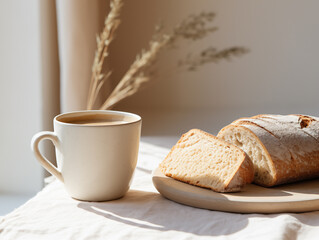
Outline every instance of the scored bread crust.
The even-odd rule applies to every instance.
[[[261,178],[262,174],[258,166],[262,162],[251,155],[255,153],[247,153],[254,162],[256,176],[254,182],[260,185],[267,186],[271,186],[319,177],[319,123],[317,118],[303,115],[271,115],[263,114],[248,118],[242,118],[235,121],[221,130],[217,136],[225,140],[236,143],[234,136],[234,132],[241,132],[246,137],[249,135],[256,143],[256,147],[263,150],[266,156],[264,160],[269,167],[268,180]],[[238,144],[243,149],[247,149],[247,145],[251,144],[252,140],[247,139]]]
[[[193,129],[182,135],[179,140],[159,166],[161,170],[166,176],[171,177],[177,180],[181,181],[197,186],[208,188],[218,192],[236,192],[241,190],[245,184],[250,183],[253,181],[254,174],[253,169],[253,165],[247,154],[239,148],[233,145],[210,134],[198,129]],[[195,179],[184,177],[179,174],[175,174],[174,171],[170,170],[170,162],[175,160],[172,155],[176,153],[178,149],[184,146],[183,144],[188,141],[190,137],[195,134],[199,135],[200,137],[199,141],[205,139],[209,141],[216,141],[219,143],[229,147],[231,149],[239,151],[241,156],[238,164],[233,171],[231,178],[224,183],[222,187],[213,186],[203,181],[198,181],[198,179]],[[202,175],[209,175],[209,172],[207,172]],[[187,168],[187,166],[183,166]]]

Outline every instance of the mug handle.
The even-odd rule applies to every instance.
[[[49,172],[62,182],[64,182],[61,172],[49,161],[40,153],[39,148],[39,144],[41,140],[47,139],[51,140],[55,147],[59,149],[59,140],[57,136],[54,132],[44,131],[38,133],[34,135],[31,141],[31,148],[35,155],[35,156],[42,166]]]

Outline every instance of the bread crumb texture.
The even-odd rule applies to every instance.
[[[253,177],[253,166],[250,160],[242,150],[237,147],[217,138],[216,137],[198,129],[193,129],[183,135],[164,160],[160,165],[161,170],[165,175],[187,183],[211,189],[220,192],[232,192],[239,191],[247,182],[251,182]]]

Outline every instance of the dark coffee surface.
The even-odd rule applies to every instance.
[[[132,121],[133,121],[133,119],[129,117],[117,115],[107,114],[82,114],[84,115],[70,116],[63,116],[57,119],[58,121],[71,124],[85,125],[96,126],[113,125],[117,125],[126,124]]]

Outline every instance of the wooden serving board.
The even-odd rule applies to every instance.
[[[157,190],[165,197],[176,202],[194,207],[221,211],[241,213],[272,213],[295,212],[303,212],[319,210],[319,179],[297,183],[284,185],[271,188],[266,188],[251,184],[247,185],[241,192],[235,193],[218,193],[211,190],[195,186],[175,180],[172,178],[167,177],[157,168],[153,173],[153,183]]]

